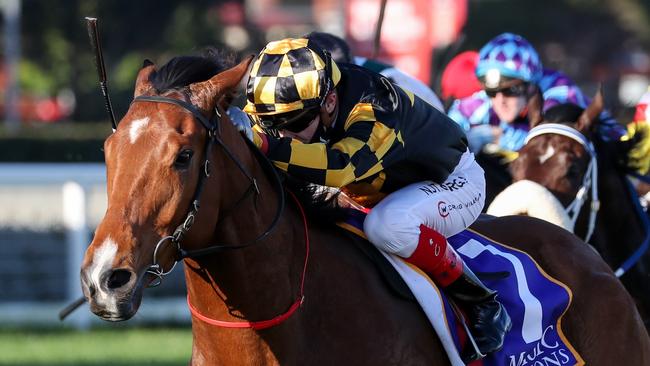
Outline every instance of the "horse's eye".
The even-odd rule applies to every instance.
[[[193,155],[193,151],[188,149],[184,149],[186,150],[183,150],[178,154],[174,163],[174,166],[178,169],[185,169],[189,167],[190,162]]]

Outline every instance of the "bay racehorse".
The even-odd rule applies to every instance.
[[[145,287],[171,269],[174,262],[183,257],[193,333],[192,365],[449,365],[449,360],[419,305],[394,295],[368,258],[350,242],[350,235],[329,222],[305,218],[301,206],[288,194],[285,205],[282,185],[266,162],[229,121],[219,102],[222,95],[235,88],[245,75],[250,59],[220,73],[212,63],[177,57],[159,69],[148,61],[137,75],[134,100],[115,132],[105,142],[108,208],[85,255],[81,271],[83,291],[93,313],[108,321],[129,320],[138,310]],[[552,276],[571,287],[574,302],[562,319],[564,333],[589,365],[650,364],[650,342],[631,299],[604,262],[573,235],[541,220],[526,217],[482,218],[472,228],[499,241],[526,251]]]
[[[532,129],[526,144],[519,152],[519,156],[511,165],[511,171],[515,182],[526,180],[535,182],[548,189],[567,210],[568,216],[575,222],[574,233],[594,246],[604,259],[620,276],[623,283],[637,302],[640,311],[647,324],[650,314],[650,253],[642,245],[646,238],[644,215],[638,208],[638,200],[627,181],[626,157],[628,150],[634,146],[635,141],[621,142],[607,139],[598,133],[599,116],[603,109],[603,95],[599,92],[586,110],[570,103],[553,107],[542,116],[539,111],[533,111]]]

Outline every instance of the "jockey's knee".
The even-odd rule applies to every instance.
[[[407,211],[402,209],[392,209],[384,207],[383,209],[373,209],[367,216],[364,222],[364,231],[369,241],[381,250],[404,257],[409,257],[417,247],[420,222]]]

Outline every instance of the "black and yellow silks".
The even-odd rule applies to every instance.
[[[650,170],[650,124],[645,121],[636,121],[628,124],[627,127],[627,134],[621,137],[621,141],[636,141],[634,145],[628,153],[628,167],[632,169],[640,175],[646,175]]]
[[[338,99],[338,114],[331,128],[327,129],[320,142],[302,143],[295,139],[266,136],[266,153],[275,165],[295,177],[317,184],[343,188],[353,199],[366,206],[374,204],[385,195],[412,183],[429,180],[441,184],[454,169],[467,149],[467,141],[464,133],[458,124],[413,94],[393,84],[386,78],[369,70],[351,64],[341,64],[332,68]],[[248,103],[245,111],[255,115],[278,113],[305,107],[324,90],[310,80],[310,87],[298,88],[309,93],[298,92],[300,100],[295,95],[277,89],[277,82],[271,87],[260,80],[260,70],[270,68],[264,63],[287,65],[283,55],[296,50],[295,44],[308,45],[302,41],[285,40],[269,44],[260,55],[259,62],[253,66],[248,91]],[[259,147],[263,142],[257,135],[254,140]],[[268,59],[267,54],[278,55]]]

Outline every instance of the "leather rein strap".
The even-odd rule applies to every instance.
[[[199,312],[191,303],[189,293],[187,297],[187,303],[192,315],[206,323],[216,326],[228,328],[251,328],[257,330],[269,328],[279,324],[288,319],[304,303],[304,285],[305,281],[310,249],[308,226],[305,213],[300,203],[293,193],[288,191],[295,201],[299,208],[302,216],[304,228],[305,252],[304,262],[301,276],[299,293],[296,299],[286,312],[271,319],[260,321],[235,321],[235,322],[213,319]]]

